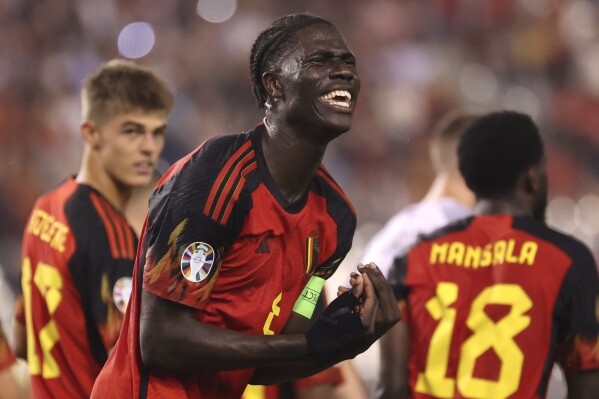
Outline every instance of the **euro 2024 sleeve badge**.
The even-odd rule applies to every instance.
[[[183,253],[181,259],[181,272],[186,279],[192,282],[200,282],[208,276],[214,264],[215,258],[215,253],[213,249],[209,244],[201,242],[194,242],[188,246]]]

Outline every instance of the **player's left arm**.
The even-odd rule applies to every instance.
[[[24,360],[27,360],[27,341],[25,320],[24,301],[24,297],[21,295],[19,295],[16,301],[14,321],[13,324],[13,352],[15,356]]]
[[[589,250],[581,246],[573,253],[573,263],[565,278],[556,306],[565,321],[561,323],[558,332],[563,337],[558,354],[558,358],[565,374],[568,390],[568,398],[599,398],[599,279],[595,262],[593,256]]]
[[[407,272],[408,256],[395,259],[389,272],[388,277],[403,319],[391,328],[389,332],[382,337],[380,343],[380,363],[378,383],[376,394],[377,399],[396,399],[407,398],[409,394],[409,376],[408,369],[410,350],[410,339],[408,295],[408,289],[405,283],[405,276]]]
[[[568,388],[568,399],[594,399],[599,398],[599,369],[591,369],[593,370],[571,371],[565,371],[565,376]]]

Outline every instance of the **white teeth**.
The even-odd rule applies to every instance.
[[[334,105],[349,107],[351,100],[351,95],[348,91],[344,90],[337,90],[321,95],[320,98],[321,100],[326,101]]]

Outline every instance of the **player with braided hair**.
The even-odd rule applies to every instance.
[[[147,222],[140,239],[131,299],[118,343],[93,387],[92,398],[147,398],[170,397],[207,398],[239,398],[248,383],[266,385],[311,375],[365,350],[400,319],[391,288],[376,265],[361,266],[351,280],[353,288],[333,301],[312,324],[310,319],[325,280],[333,274],[351,247],[356,221],[353,207],[321,162],[329,142],[350,129],[360,85],[355,58],[335,26],[322,18],[304,13],[282,17],[256,39],[250,58],[250,69],[258,106],[266,108],[264,121],[245,133],[213,137],[174,165],[160,180],[150,200]]]

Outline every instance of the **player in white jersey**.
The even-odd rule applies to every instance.
[[[419,202],[406,207],[393,216],[386,224],[371,240],[361,258],[362,263],[375,262],[386,276],[395,257],[403,255],[417,240],[419,235],[429,233],[451,222],[468,216],[472,213],[471,208],[474,204],[475,197],[467,187],[458,169],[456,149],[460,136],[476,117],[462,111],[453,111],[440,120],[433,132],[429,147],[430,156],[435,172],[435,178],[425,197]],[[356,357],[353,363],[364,380],[364,384],[372,397],[376,388],[379,372],[379,346],[376,342],[367,351]]]
[[[371,240],[361,258],[361,262],[375,262],[381,271],[386,275],[395,257],[403,254],[417,241],[419,234],[428,233],[453,221],[470,215],[474,200],[474,196],[467,187],[458,169],[456,151],[458,140],[462,133],[471,123],[475,117],[461,111],[453,111],[447,115],[437,124],[430,141],[429,150],[430,156],[435,172],[435,178],[424,198],[419,202],[406,207],[393,216],[386,224]]]

